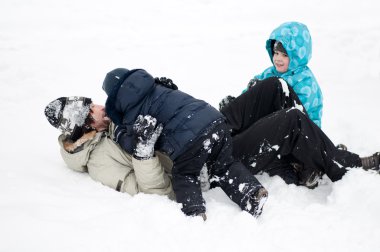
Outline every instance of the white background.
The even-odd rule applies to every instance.
[[[275,251],[375,251],[379,249],[380,225],[380,175],[353,169],[340,181],[333,184],[326,177],[318,188],[313,190],[286,184],[277,177],[257,176],[269,191],[269,198],[260,219],[255,219],[229,200],[220,189],[214,189],[204,194],[207,204],[208,221],[183,216],[178,204],[158,195],[138,195],[134,197],[119,193],[91,180],[86,174],[80,174],[67,169],[60,156],[57,141],[58,131],[47,122],[43,112],[47,103],[59,97],[77,95],[92,97],[95,103],[104,104],[106,97],[100,86],[106,73],[116,67],[143,68],[155,76],[165,76],[173,79],[180,89],[217,106],[220,99],[229,94],[237,96],[253,75],[260,73],[271,64],[265,48],[265,42],[272,30],[284,22],[297,21],[305,23],[309,28],[313,41],[313,57],[309,65],[318,80],[324,95],[324,114],[321,127],[334,143],[345,143],[350,150],[362,155],[368,155],[380,150],[379,113],[380,98],[380,27],[379,8],[376,0],[344,1],[311,1],[291,0],[287,1],[167,0],[156,1],[88,0],[45,1],[41,0],[2,0],[0,4],[0,211],[0,251]]]

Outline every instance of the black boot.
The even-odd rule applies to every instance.
[[[380,152],[376,152],[371,156],[365,157],[361,157],[362,165],[363,169],[366,170],[371,170],[380,171],[379,160],[380,162]]]
[[[298,163],[291,163],[297,172],[299,180],[299,185],[302,185],[308,187],[309,189],[313,189],[317,187],[319,181],[322,176],[322,172],[317,169],[313,168],[307,167],[305,165]]]
[[[215,181],[211,183],[211,187],[213,187],[213,183],[217,182],[222,189],[232,201],[239,205],[241,209],[246,211],[255,217],[258,217],[262,213],[263,207],[265,203],[268,196],[268,192],[254,176],[246,169],[242,163],[238,162],[234,162],[230,167],[230,168],[223,176],[216,179],[210,178]]]
[[[246,210],[251,213],[254,217],[257,217],[261,215],[263,208],[264,205],[268,197],[268,191],[264,188],[262,187],[253,194],[247,204]]]

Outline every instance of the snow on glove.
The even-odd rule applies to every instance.
[[[245,210],[252,214],[256,218],[260,216],[262,212],[263,207],[267,199],[268,195],[268,191],[264,188],[262,187],[249,197]]]
[[[145,160],[151,158],[154,154],[154,148],[155,144],[161,133],[163,128],[162,123],[156,126],[157,122],[156,118],[149,115],[144,115],[146,116],[139,115],[134,124],[133,128],[136,138],[136,145],[133,156],[137,159],[141,160]]]
[[[253,78],[255,79],[251,79],[247,85],[247,90],[251,88],[255,85],[256,85],[256,84],[258,80],[259,79]]]
[[[220,111],[231,102],[236,98],[234,97],[229,95],[227,96],[220,101],[219,106],[219,111]]]
[[[155,80],[155,84],[156,83],[163,86],[174,90],[178,90],[178,86],[176,84],[175,85],[171,79],[165,77],[157,78],[157,77],[153,80]]]

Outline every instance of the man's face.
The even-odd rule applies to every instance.
[[[90,126],[97,130],[98,132],[101,131],[108,129],[110,123],[110,119],[106,116],[105,109],[105,107],[101,105],[97,105],[92,103],[90,106],[90,115],[92,118],[93,119]]]

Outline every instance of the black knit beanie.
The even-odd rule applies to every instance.
[[[61,97],[49,103],[45,108],[45,115],[51,125],[61,130],[63,134],[67,135],[71,140],[76,141],[82,135],[83,131],[83,127],[90,111],[90,106],[92,103],[91,99],[86,97],[72,96],[74,97]]]
[[[107,96],[113,95],[112,94],[113,92],[115,88],[116,88],[124,81],[126,76],[130,73],[130,70],[123,68],[117,68],[107,73],[107,74],[103,82],[102,89],[106,92]]]

